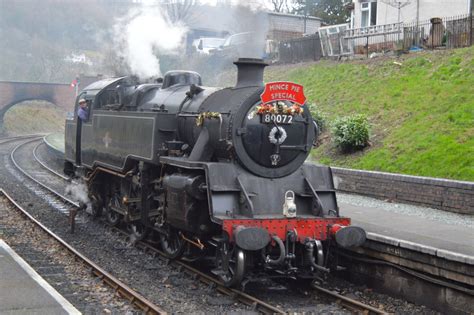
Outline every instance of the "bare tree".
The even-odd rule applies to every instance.
[[[194,6],[196,5],[196,0],[166,0],[168,1],[163,1],[162,5],[166,10],[170,22],[174,23],[187,21],[190,17]]]
[[[286,13],[290,12],[290,2],[291,4],[292,0],[270,0],[273,7],[273,11],[276,12],[282,13]]]

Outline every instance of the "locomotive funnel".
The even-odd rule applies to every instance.
[[[233,63],[237,66],[238,71],[237,78],[237,82],[235,88],[247,87],[252,86],[264,86],[263,77],[264,69],[268,64],[261,59],[255,58],[240,58]]]

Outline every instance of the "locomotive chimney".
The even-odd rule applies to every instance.
[[[233,63],[237,66],[237,82],[235,88],[247,87],[252,86],[264,86],[263,77],[264,69],[268,64],[261,59],[253,58],[240,58]]]

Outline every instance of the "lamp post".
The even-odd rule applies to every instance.
[[[470,46],[474,45],[473,44],[473,31],[474,25],[473,21],[474,11],[474,0],[471,0],[470,3],[469,13],[470,19]]]
[[[306,34],[307,26],[307,1],[305,0],[304,11],[304,30],[303,35]]]

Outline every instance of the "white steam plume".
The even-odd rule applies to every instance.
[[[65,187],[65,191],[66,195],[70,195],[74,201],[75,201],[86,204],[90,204],[90,200],[88,196],[87,187],[85,183],[83,182],[72,182]]]
[[[158,55],[164,53],[176,53],[183,45],[187,29],[181,24],[172,24],[167,17],[166,12],[158,6],[150,7],[148,6],[132,12],[117,23],[115,27],[115,32],[118,43],[121,48],[121,54],[133,73],[141,78],[147,78],[161,75],[159,60]]]

